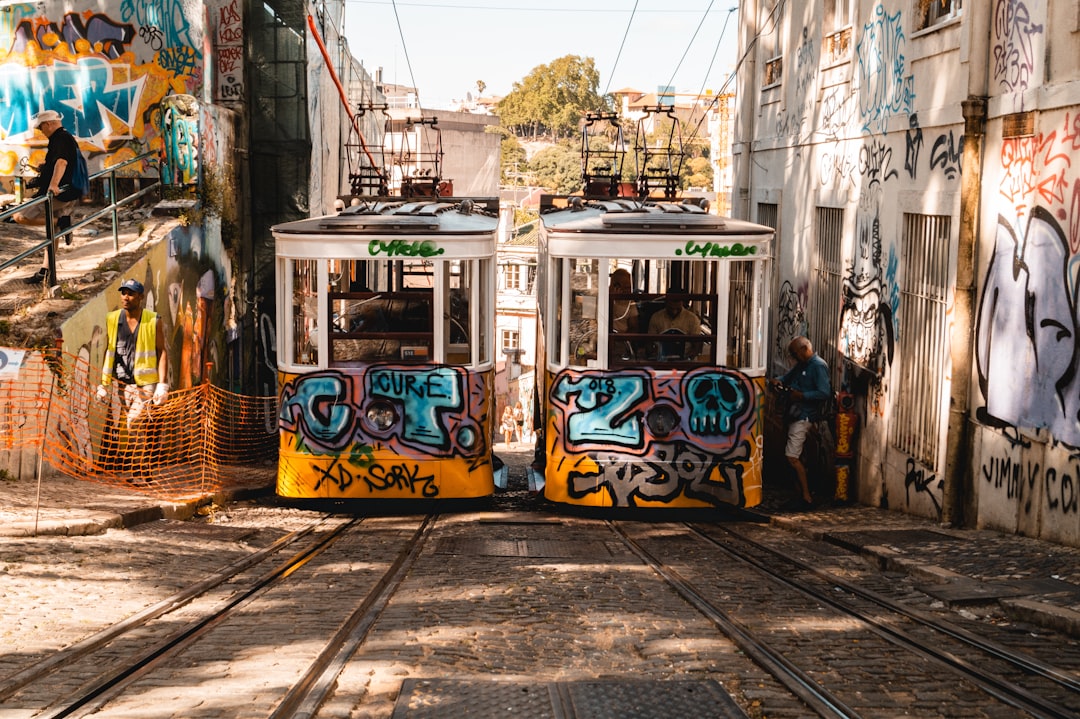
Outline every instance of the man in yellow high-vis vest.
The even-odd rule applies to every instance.
[[[104,403],[109,400],[111,388],[115,383],[122,413],[126,415],[129,443],[136,438],[132,434],[133,427],[142,416],[150,403],[159,407],[166,401],[169,389],[167,382],[168,358],[161,318],[154,312],[144,309],[145,292],[141,282],[128,278],[120,287],[121,307],[106,316],[107,344],[100,385],[97,391],[97,398]]]

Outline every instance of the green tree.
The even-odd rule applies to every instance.
[[[711,163],[707,157],[700,156],[691,158],[684,163],[680,184],[681,189],[697,188],[712,189],[712,184],[713,172]]]
[[[528,166],[527,153],[518,140],[514,135],[506,133],[501,140],[501,154],[500,163],[502,184],[517,184],[521,173],[527,172]]]
[[[565,144],[558,144],[546,148],[536,153],[529,164],[530,171],[536,184],[556,193],[565,194],[576,192],[582,188],[580,151],[577,147],[571,148]]]
[[[567,55],[548,64],[538,66],[519,82],[514,83],[512,91],[499,102],[497,112],[503,126],[511,130],[519,137],[530,136],[533,140],[542,135],[547,135],[556,139],[570,137],[577,133],[582,118],[586,112],[605,110],[610,104],[598,93],[599,75],[593,59]]]

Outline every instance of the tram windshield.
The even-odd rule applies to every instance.
[[[763,297],[766,260],[685,261],[643,260],[589,257],[551,257],[552,291],[548,315],[558,319],[548,327],[550,342],[555,351],[552,361],[569,366],[605,368],[634,366],[683,367],[706,364],[753,370],[762,362],[760,348],[764,341]]]
[[[484,329],[491,320],[485,299],[489,293],[490,259],[431,260],[422,257],[400,260],[359,260],[355,259],[287,260],[293,295],[290,362],[294,365],[344,367],[380,362],[413,363],[436,362],[465,365],[490,363],[489,332]],[[326,300],[325,311],[319,308],[321,286]],[[325,270],[325,280],[319,280],[319,270]],[[325,345],[321,328],[326,327]]]

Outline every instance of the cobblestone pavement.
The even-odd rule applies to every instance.
[[[162,599],[179,588],[310,521],[313,513],[280,506],[272,496],[273,471],[267,470],[266,490],[166,503],[145,494],[49,475],[42,482],[0,481],[0,612],[6,618],[0,631],[0,677]],[[782,530],[791,538],[817,539],[856,551],[907,586],[930,592],[930,600],[976,622],[1014,623],[1035,635],[1041,628],[1080,638],[1080,550],[986,530],[945,529],[932,522],[894,512],[853,506],[794,513],[772,510],[741,514],[741,519],[756,519],[761,530]],[[393,652],[370,648],[370,659],[380,667],[377,676],[343,676],[341,683],[386,697],[372,716],[385,715],[397,680],[412,656],[426,644],[439,647],[444,661],[453,661],[453,637],[441,634],[436,621],[424,624],[423,636],[401,637]],[[527,492],[525,470],[532,457],[532,446],[497,444],[494,450],[509,468],[509,488],[498,493],[484,510],[486,531],[496,531],[491,511],[513,512],[514,522],[529,512],[540,518],[560,515],[558,508]],[[573,633],[549,622],[553,608],[543,594],[535,594],[534,620],[519,629],[543,633],[545,662],[552,667],[565,666],[567,676],[588,674],[589,657],[575,655]],[[609,634],[611,651],[618,652],[626,641],[645,648],[659,668],[686,649],[680,637],[690,630],[649,620],[636,636]],[[502,676],[529,678],[533,647],[522,646],[521,655],[503,654],[491,670]],[[159,521],[215,524],[216,533],[159,533],[143,531]],[[626,601],[634,586],[614,588],[599,583],[587,592],[601,598],[610,592],[613,606]],[[490,617],[501,629],[485,628],[483,615],[477,615],[476,637],[494,636],[491,631],[510,631],[505,617]],[[401,641],[416,646],[402,654]],[[537,576],[537,582],[551,582],[554,576]],[[724,653],[728,648],[714,647],[708,651]],[[733,677],[724,679],[730,687],[738,681]],[[770,496],[767,507],[779,504]],[[603,625],[589,631],[604,633]],[[499,640],[513,642],[509,633]]]

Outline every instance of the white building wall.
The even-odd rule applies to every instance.
[[[1080,239],[1080,70],[1061,58],[1080,55],[1079,19],[1071,5],[1030,0],[1019,14],[1014,1],[967,2],[955,16],[921,30],[917,3],[904,0],[854,0],[847,52],[832,53],[838,28],[824,26],[824,4],[761,0],[741,3],[740,47],[757,46],[740,69],[736,123],[733,214],[757,221],[767,205],[776,205],[778,230],[772,353],[774,371],[785,367],[783,349],[792,336],[807,333],[833,368],[836,385],[855,395],[859,421],[854,499],[919,515],[996,527],[1080,545],[1080,324],[1078,302]],[[944,311],[948,327],[939,335],[915,321],[921,257],[905,257],[905,223],[913,216],[940,216],[947,221]],[[973,307],[957,303],[958,250],[969,235],[975,252]],[[838,262],[828,266],[818,208],[841,211]],[[985,133],[965,138],[964,100],[988,97]],[[970,379],[970,407],[948,432],[952,378]],[[949,329],[971,321],[972,352],[951,366]],[[929,381],[940,391],[928,406],[915,406],[914,395]],[[932,451],[909,452],[911,434],[924,436]],[[969,176],[964,176],[964,142],[982,150],[968,155]],[[949,461],[949,442],[961,451],[960,461]],[[973,222],[962,222],[964,207],[973,208]],[[779,82],[765,86],[766,67]]]

